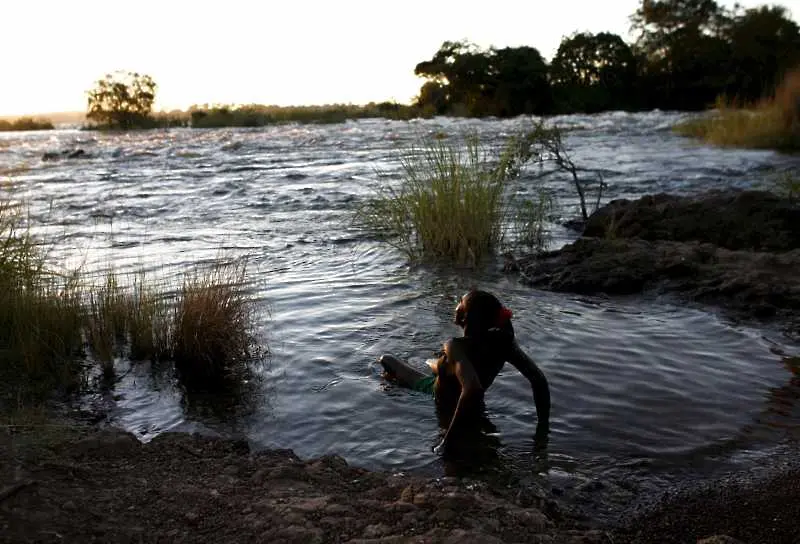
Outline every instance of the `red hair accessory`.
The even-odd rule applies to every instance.
[[[508,307],[502,306],[499,312],[497,326],[501,326],[506,324],[513,317],[513,313]]]

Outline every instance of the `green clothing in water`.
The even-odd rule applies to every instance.
[[[432,375],[420,379],[415,382],[412,387],[413,390],[429,394],[434,394],[434,388],[436,380],[436,375]]]

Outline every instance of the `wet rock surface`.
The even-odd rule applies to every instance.
[[[797,202],[766,191],[740,190],[713,191],[694,197],[665,194],[649,195],[633,201],[624,199],[612,201],[592,215],[584,226],[583,236],[607,238],[635,238],[652,241],[665,240],[680,242],[706,242],[729,250],[785,251],[800,248],[800,206]]]
[[[73,150],[65,150],[58,152],[45,152],[42,156],[42,161],[53,161],[61,159],[70,159],[85,158],[89,155],[82,149],[78,148]]]
[[[520,258],[511,265],[529,285],[552,290],[589,294],[627,295],[647,292],[668,293],[693,302],[716,305],[745,318],[783,318],[795,332],[800,328],[800,209],[797,203],[760,191],[710,192],[695,198],[666,195],[648,196],[636,201],[613,201],[593,215],[586,224],[583,237],[559,250]]]

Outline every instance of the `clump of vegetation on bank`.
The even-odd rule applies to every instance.
[[[48,130],[54,129],[53,123],[47,119],[40,119],[26,116],[18,118],[12,121],[4,120],[0,120],[0,131],[25,131]]]
[[[173,361],[184,384],[188,387],[216,386],[226,380],[246,377],[250,364],[264,354],[254,337],[253,301],[246,287],[246,268],[243,262],[218,261],[209,270],[188,272],[179,288],[148,281],[142,272],[126,282],[112,271],[104,276],[100,284],[93,284],[85,272],[57,273],[49,266],[41,242],[30,235],[21,203],[14,200],[7,186],[0,200],[0,413],[43,402],[55,395],[73,392],[85,386],[92,369],[98,366],[105,383],[110,383],[115,376],[114,363],[121,359],[130,361],[149,360],[156,362]]]
[[[537,49],[528,45],[485,49],[467,41],[445,41],[432,57],[417,64],[414,73],[425,79],[415,103],[423,110],[443,115],[512,117],[527,114],[539,115],[557,113],[595,112],[611,110],[704,110],[722,93],[750,103],[771,92],[786,73],[800,62],[800,28],[786,8],[781,6],[762,6],[746,9],[737,5],[729,8],[713,0],[642,0],[630,18],[633,43],[626,43],[619,35],[608,32],[572,34],[563,38],[549,65]]]
[[[116,72],[96,81],[94,87],[88,91],[87,118],[92,124],[86,128],[120,130],[183,127],[204,128],[239,127],[259,127],[289,122],[306,123],[338,123],[350,119],[374,118],[405,119],[420,117],[421,110],[414,106],[403,105],[391,102],[371,103],[364,105],[338,104],[318,106],[292,106],[288,107],[257,105],[233,105],[193,106],[186,112],[178,111],[151,113],[156,94],[157,84],[149,75],[127,72]]]
[[[738,106],[721,98],[718,101],[716,110],[712,115],[698,119],[694,119],[677,125],[674,130],[679,134],[704,140],[715,145],[761,149],[775,149],[785,151],[800,151],[800,71],[794,71],[788,75],[772,97],[750,105]]]

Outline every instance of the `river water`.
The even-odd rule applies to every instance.
[[[451,320],[456,297],[474,284],[496,293],[513,311],[520,345],[538,362],[550,380],[553,401],[551,438],[545,454],[531,455],[535,411],[527,382],[510,367],[503,371],[486,397],[495,452],[502,465],[522,473],[537,472],[559,477],[639,477],[654,480],[698,466],[751,462],[796,434],[800,413],[797,403],[798,384],[775,350],[799,351],[775,330],[733,323],[711,311],[640,297],[607,299],[548,293],[523,286],[493,261],[476,271],[408,265],[397,251],[363,236],[348,223],[349,211],[379,184],[396,182],[401,153],[416,139],[433,133],[454,138],[466,131],[480,131],[485,141],[495,141],[530,122],[521,118],[509,121],[440,119],[411,122],[372,120],[317,126],[286,125],[261,129],[177,130],[105,134],[73,130],[0,135],[0,168],[13,169],[19,192],[28,202],[35,231],[47,237],[54,259],[98,271],[112,266],[120,272],[144,269],[168,276],[223,254],[248,257],[249,277],[256,296],[257,333],[272,351],[246,404],[221,411],[184,399],[169,379],[158,379],[145,364],[127,365],[109,402],[113,422],[147,439],[170,429],[246,436],[255,446],[290,448],[302,457],[334,453],[367,468],[439,473],[446,469],[431,449],[440,436],[431,398],[384,383],[374,359],[386,351],[420,364],[448,337],[459,333]],[[668,129],[685,114],[652,112],[559,117],[552,120],[570,129],[565,138],[576,164],[603,170],[611,199],[664,191],[692,194],[709,188],[758,186],[797,160],[770,152],[716,149],[680,138]],[[568,182],[553,177],[548,183],[557,196],[562,219],[576,216],[576,202]],[[42,162],[43,152],[84,148],[89,158]],[[553,248],[575,236],[553,223]]]

